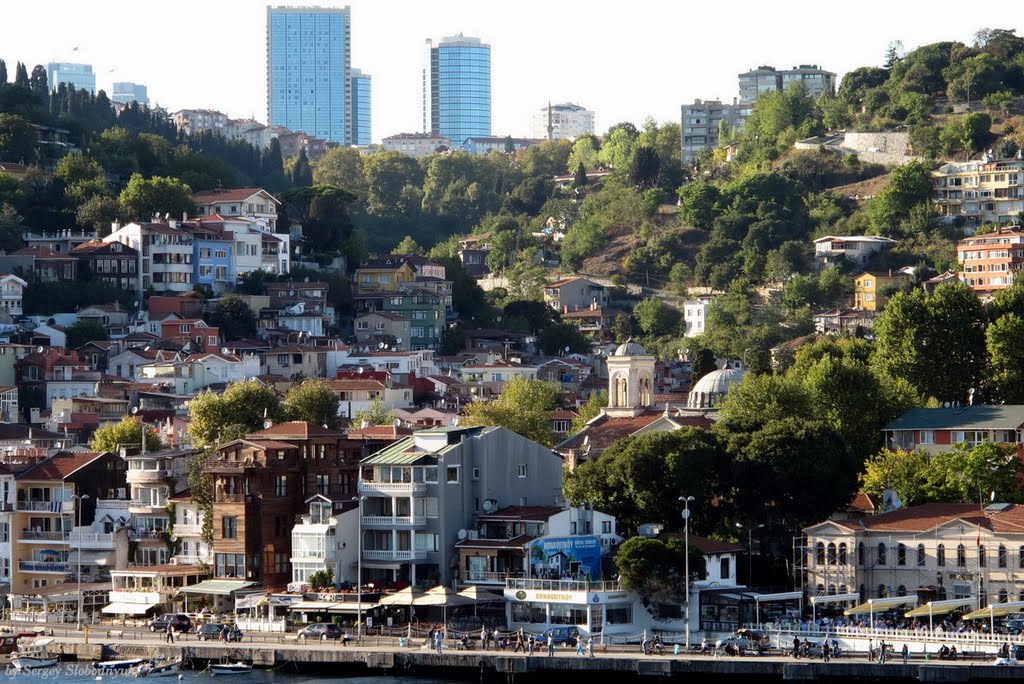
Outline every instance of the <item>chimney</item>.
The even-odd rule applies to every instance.
[[[111,224],[111,232],[115,232],[120,229],[121,225],[118,221],[113,221]]]

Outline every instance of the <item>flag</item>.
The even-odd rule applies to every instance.
[[[978,530],[976,542],[976,546],[980,547],[981,543],[981,529],[979,525]]]

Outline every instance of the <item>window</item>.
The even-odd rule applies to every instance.
[[[816,563],[819,565],[825,565],[825,546],[823,542],[818,542],[816,546]]]
[[[439,534],[426,534],[416,533],[415,538],[415,550],[420,551],[436,552],[438,549]]]
[[[5,542],[9,542],[9,523],[4,522],[0,527],[0,541]]]
[[[285,553],[274,553],[274,572],[277,574],[283,574],[288,572],[288,555]]]
[[[290,535],[290,532],[288,528],[288,520],[287,516],[275,516],[275,536],[280,537],[286,537]]]
[[[830,542],[827,546],[827,555],[826,557],[828,565],[835,565],[837,560],[836,551],[836,545]]]
[[[720,560],[720,577],[722,580],[729,579],[731,570],[729,557],[725,557]]]
[[[601,522],[602,530],[602,534],[609,534],[612,532],[611,525],[611,521],[606,520]]]
[[[906,546],[900,542],[897,547],[897,565],[902,566],[906,566]]]
[[[244,577],[245,573],[245,563],[244,554],[215,554],[215,563],[217,576],[226,577]]]
[[[1005,545],[1000,544],[998,548],[997,557],[997,563],[999,568],[1006,568],[1008,563],[1008,559],[1007,550]]]
[[[457,483],[459,482],[459,466],[448,466],[446,469],[446,482],[450,484]]]
[[[924,567],[926,564],[926,553],[924,544],[919,544],[917,548],[917,567]]]
[[[857,565],[861,566],[865,565],[865,546],[863,542],[859,542],[857,548]]]
[[[287,475],[280,475],[275,477],[275,496],[282,497],[287,496],[287,482],[288,480]]]
[[[987,567],[987,559],[986,550],[984,545],[978,545],[978,557],[979,567]]]
[[[517,476],[520,478],[527,478],[527,464],[519,464],[517,468]]]
[[[887,546],[883,543],[879,543],[877,547],[877,557],[879,565],[885,565],[887,561],[886,554],[887,556]]]
[[[472,470],[472,477],[474,480],[478,480],[480,476],[480,468],[475,466],[474,466]]]
[[[935,444],[935,436],[933,430],[920,430],[920,444]]]
[[[840,543],[838,547],[838,563],[841,565],[845,565],[848,563],[847,554],[847,543]]]
[[[329,475],[325,474],[318,474],[316,477],[316,491],[318,495],[328,496],[329,490]]]
[[[956,551],[957,557],[957,567],[966,567],[966,552],[964,544],[959,544]]]
[[[357,321],[356,326],[358,330],[369,330],[369,322],[365,320],[360,320],[362,321]]]
[[[937,547],[936,557],[937,559],[937,565],[941,567],[945,566],[946,562],[945,553],[945,548],[943,544],[939,544]]]
[[[227,539],[232,539],[237,538],[237,516],[225,516],[222,520],[222,538]]]

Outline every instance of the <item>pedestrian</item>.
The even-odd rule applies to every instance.
[[[587,651],[589,657],[594,657],[593,648],[593,637],[592,635],[587,638]]]
[[[497,649],[504,651],[504,645],[501,640],[500,633],[497,627],[495,627],[492,634],[492,638]]]
[[[435,646],[437,653],[441,654],[443,646],[443,631],[439,629],[435,632]]]
[[[548,656],[551,657],[554,655],[555,649],[555,645],[553,635],[553,633],[549,632],[547,638],[547,642]]]
[[[828,663],[830,660],[830,650],[827,638],[821,643],[822,658],[823,662]]]
[[[649,642],[645,635],[643,639],[641,644],[642,650],[643,655],[649,655]]]
[[[577,637],[577,642],[576,655],[585,656],[585,649],[584,638],[581,636]]]
[[[166,633],[166,637],[165,641],[172,644],[174,643],[173,626],[170,622],[167,627]]]
[[[901,652],[902,654],[903,664],[908,664],[909,658],[909,649],[907,644],[905,643],[902,648]]]
[[[488,629],[484,625],[481,630],[480,638],[483,651],[488,651],[488,644],[490,635]]]
[[[518,653],[521,648],[523,652],[526,653],[526,646],[524,642],[524,635],[521,627],[516,634],[516,639],[515,644],[514,653]]]
[[[536,643],[536,638],[534,634],[530,634],[528,641],[528,656],[533,656],[535,651]]]
[[[879,653],[879,658],[878,660],[879,664],[884,664],[885,660],[885,655],[886,645],[884,640],[880,640]]]
[[[793,657],[799,660],[800,654],[800,641],[798,637],[794,637],[793,644]]]

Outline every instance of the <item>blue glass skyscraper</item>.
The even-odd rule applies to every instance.
[[[449,138],[454,146],[461,146],[467,138],[489,136],[491,132],[491,85],[490,46],[477,38],[460,35],[442,38],[436,45],[427,39],[427,62],[424,69],[423,85],[424,131]]]
[[[309,135],[345,144],[350,142],[350,8],[288,7],[267,7],[268,122],[273,126],[283,126],[293,131],[302,131]]]
[[[91,65],[74,63],[56,63],[52,62],[47,65],[48,88],[55,91],[61,82],[71,84],[75,90],[84,89],[94,94],[96,90],[96,78]]]
[[[371,145],[371,92],[372,80],[370,74],[365,74],[359,69],[352,68],[351,73],[351,110],[350,114],[351,126],[351,143],[355,145]]]

